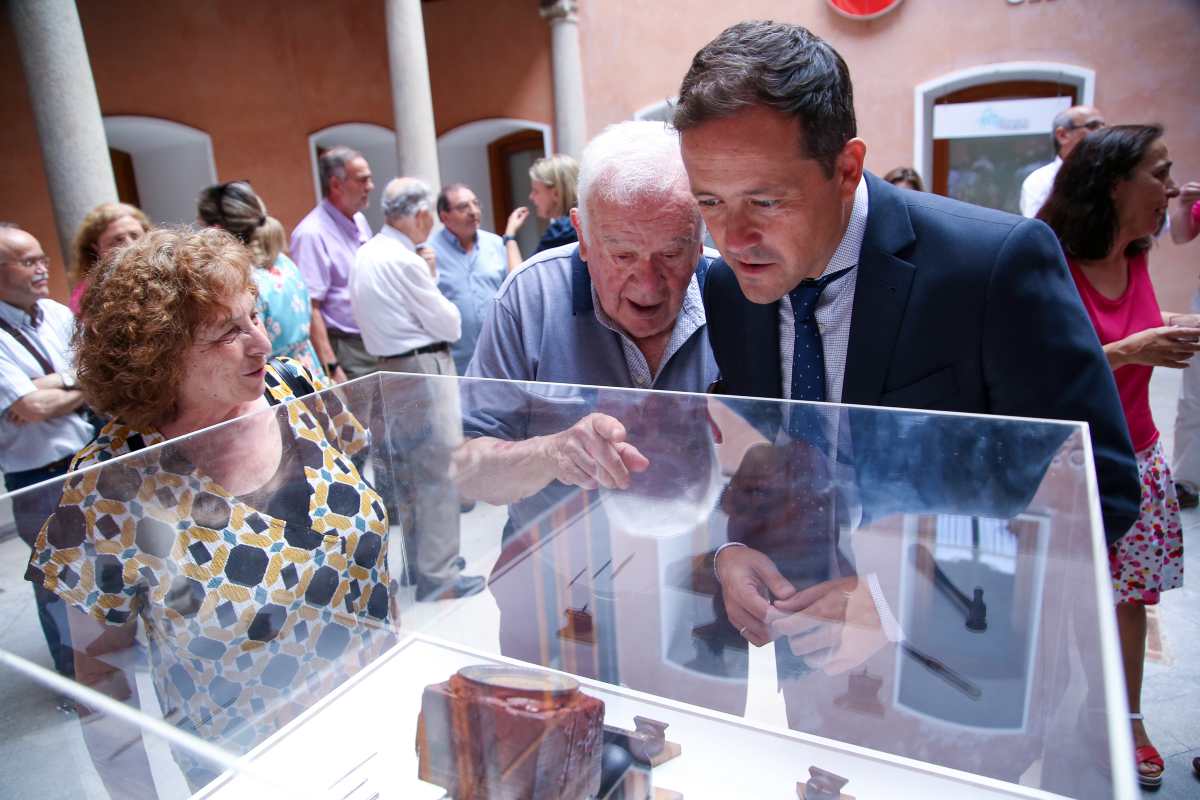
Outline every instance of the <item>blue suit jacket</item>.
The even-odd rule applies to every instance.
[[[1124,534],[1137,519],[1140,495],[1135,459],[1112,373],[1075,288],[1057,240],[1044,223],[927,194],[898,189],[867,173],[869,200],[868,221],[859,261],[842,398],[842,403],[1086,421],[1090,426],[1106,534],[1110,542]],[[720,260],[710,269],[704,296],[710,339],[721,375],[720,391],[731,394],[781,398],[778,303],[756,305],[745,298],[730,267]],[[1049,456],[1046,442],[1041,455],[1025,452],[1032,468]]]

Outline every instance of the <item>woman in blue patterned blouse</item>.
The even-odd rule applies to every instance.
[[[254,281],[257,286],[260,316],[272,344],[272,356],[287,356],[298,361],[310,372],[319,377],[324,377],[323,368],[310,340],[311,304],[307,289],[298,268],[286,253],[286,237],[282,224],[268,214],[265,204],[246,181],[233,181],[211,186],[202,191],[198,199],[198,215],[203,224],[227,230],[250,248],[255,260]]]

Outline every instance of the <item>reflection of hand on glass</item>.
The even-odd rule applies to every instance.
[[[771,632],[770,622],[775,613],[770,598],[784,599],[794,596],[797,591],[782,575],[768,556],[750,547],[739,546],[723,548],[718,554],[715,566],[722,590],[722,597],[728,619],[744,638],[756,646],[762,646],[776,638]]]
[[[634,471],[626,485],[601,492],[610,523],[631,534],[644,537],[665,538],[685,534],[708,520],[718,499],[723,482],[716,447],[723,437],[707,410],[707,402],[670,396],[651,395],[644,398],[621,418],[627,429],[627,439],[634,441],[647,460],[646,469]]]
[[[492,437],[480,437],[466,441],[454,454],[452,474],[462,496],[495,504],[507,504],[534,495],[555,480],[585,489],[628,488],[631,474],[648,469],[649,460],[634,446],[626,441],[627,430],[614,416],[592,412],[562,432],[516,441],[507,441]]]
[[[773,639],[786,635],[791,653],[807,658],[811,666],[819,667],[831,675],[839,674],[859,666],[889,642],[867,582],[852,575],[814,585],[787,598],[776,601],[768,613],[769,627]]]
[[[729,620],[742,636],[758,647],[787,633],[774,631],[771,626],[787,612],[803,611],[821,597],[832,565],[838,563],[834,489],[828,457],[822,449],[801,440],[781,446],[761,444],[748,448],[722,498],[721,507],[729,517],[728,530],[730,542],[743,546],[723,547],[716,557],[715,568],[722,587],[722,598]],[[793,604],[798,588],[803,589],[803,603]]]

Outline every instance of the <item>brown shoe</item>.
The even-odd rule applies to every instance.
[[[1187,485],[1180,483],[1176,483],[1175,488],[1180,509],[1192,509],[1200,506],[1200,494],[1191,490]]]

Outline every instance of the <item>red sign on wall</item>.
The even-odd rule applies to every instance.
[[[901,0],[827,0],[830,6],[836,11],[846,17],[863,20],[877,18],[893,10],[900,4]]]

